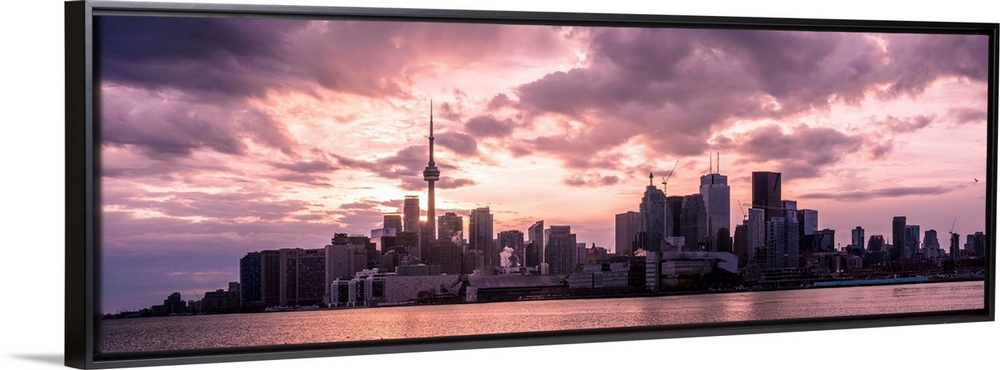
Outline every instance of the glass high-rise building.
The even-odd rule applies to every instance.
[[[774,217],[778,217],[782,216],[781,191],[781,174],[776,172],[757,171],[752,173],[752,208],[764,209],[764,214],[765,222]]]
[[[403,229],[402,231],[418,233],[419,231],[419,219],[420,213],[419,196],[404,196],[403,217]]]
[[[499,260],[498,253],[495,249],[493,241],[493,216],[490,212],[489,207],[482,207],[474,209],[470,212],[469,221],[468,250],[482,251],[484,258],[484,265],[488,269],[499,265]]]
[[[624,213],[616,214],[615,219],[615,253],[622,255],[632,255],[634,252],[633,244],[640,229],[640,213],[633,211],[629,211]]]
[[[708,238],[708,251],[720,251],[720,247],[725,247],[719,245],[720,233],[724,228],[727,237],[731,228],[730,217],[730,188],[728,184],[728,177],[717,172],[701,176],[701,184],[699,192],[703,200],[705,209]]]
[[[673,231],[669,229],[667,220],[673,218],[670,214],[666,199],[664,192],[653,185],[653,174],[650,172],[650,185],[647,186],[639,206],[640,220],[640,232],[645,234],[645,243],[639,247],[647,251],[660,251],[661,244],[666,236],[672,235]]]

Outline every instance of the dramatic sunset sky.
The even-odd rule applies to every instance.
[[[850,229],[859,226],[889,239],[892,216],[907,215],[907,223],[937,230],[943,246],[953,222],[962,235],[985,229],[987,36],[610,28],[242,19],[110,18],[98,23],[102,189],[102,312],[149,307],[176,291],[188,299],[238,280],[238,259],[250,251],[296,247],[321,249],[335,233],[366,234],[381,226],[383,212],[399,212],[405,195],[427,196],[421,172],[427,164],[428,115],[433,99],[437,162],[442,178],[437,184],[437,215],[451,210],[467,218],[472,208],[489,206],[495,216],[494,230],[525,229],[539,219],[550,225],[570,225],[580,241],[614,249],[614,214],[636,209],[652,171],[655,185],[680,161],[665,189],[669,196],[698,193],[698,178],[709,171],[709,156],[721,155],[721,173],[730,177],[733,226],[743,218],[737,202],[749,203],[751,171],[781,171],[783,196],[819,213],[819,227],[834,229],[842,247],[850,243]]]

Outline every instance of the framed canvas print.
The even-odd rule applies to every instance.
[[[995,276],[997,72],[997,24],[945,21],[847,20],[633,14],[172,3],[74,1],[66,2],[66,365],[82,369],[481,349],[501,351],[482,366],[527,366],[518,349],[537,346],[994,321]],[[824,342],[809,348],[826,357]]]

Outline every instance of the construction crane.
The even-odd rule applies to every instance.
[[[741,212],[743,216],[743,219],[746,220],[747,218],[747,213],[743,207],[744,205],[742,202],[738,201],[737,202],[740,207]]]
[[[666,193],[666,186],[669,179],[672,175],[676,167],[679,163],[678,159],[673,167],[666,177],[662,177],[663,182],[662,180],[661,184],[663,184],[664,188],[664,193]]]

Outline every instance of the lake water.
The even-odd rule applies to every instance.
[[[294,312],[166,317],[102,320],[99,324],[100,334],[99,351],[105,353],[251,346],[483,334],[719,322],[960,310],[984,308],[984,281],[751,292],[635,298],[532,301],[401,307],[390,307]]]

